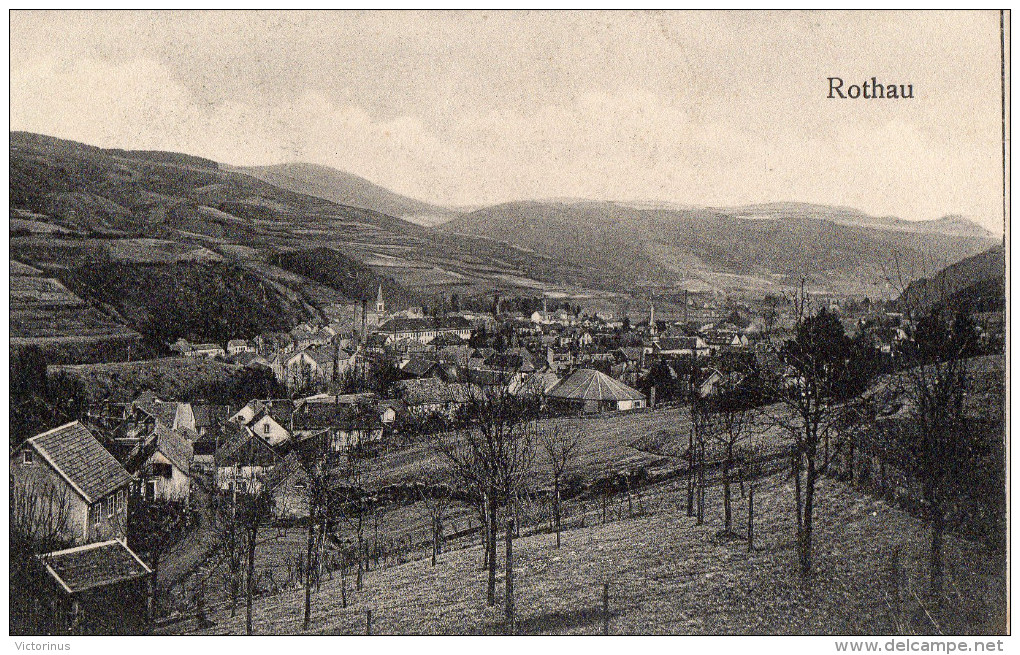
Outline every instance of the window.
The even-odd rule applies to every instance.
[[[100,525],[102,518],[102,501],[96,503],[90,507],[90,512],[92,515],[92,521],[94,525]]]
[[[107,518],[111,518],[114,516],[115,508],[115,499],[114,495],[109,495],[105,500],[106,507],[107,511]]]
[[[119,513],[123,511],[124,507],[124,490],[119,490],[116,495],[116,511]]]
[[[29,450],[25,450],[23,453],[23,464],[29,464],[33,463],[34,459],[34,455],[33,451]]]

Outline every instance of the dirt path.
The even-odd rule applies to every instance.
[[[215,533],[213,527],[212,509],[210,503],[210,492],[197,483],[193,488],[192,494],[198,514],[198,525],[165,559],[160,565],[158,585],[163,589],[167,589],[181,582],[200,564],[204,561],[215,545]]]

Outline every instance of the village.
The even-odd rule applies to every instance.
[[[250,544],[259,528],[309,530],[294,542],[292,584],[319,585],[325,570],[357,568],[357,586],[375,563],[431,550],[433,562],[445,543],[479,537],[493,560],[498,519],[487,516],[486,493],[455,492],[458,469],[462,486],[471,480],[470,468],[447,439],[478,426],[487,412],[518,412],[495,420],[502,426],[533,422],[540,436],[562,417],[646,414],[677,427],[687,473],[689,513],[694,485],[719,454],[695,447],[699,408],[727,398],[750,408],[774,401],[776,391],[805,389],[805,374],[782,344],[797,338],[796,299],[768,298],[754,306],[703,303],[699,321],[657,319],[653,300],[643,322],[606,311],[548,304],[528,315],[521,312],[450,312],[428,316],[419,307],[389,312],[381,285],[371,309],[364,302],[354,321],[296,325],[292,330],[215,344],[178,341],[169,345],[176,358],[211,358],[270,372],[284,393],[235,406],[211,404],[200,398],[161,398],[147,389],[128,402],[91,405],[80,419],[34,436],[11,450],[12,506],[31,541],[64,546],[35,556],[44,569],[34,613],[50,629],[74,634],[89,629],[139,633],[187,614],[206,626],[205,607],[216,595],[196,583],[218,567],[229,567],[231,616],[240,597],[270,592],[253,578],[254,558],[246,575],[236,549],[244,539],[220,525],[226,507],[235,519],[243,503],[259,503]],[[828,300],[823,308],[873,363],[870,375],[895,370],[897,357],[912,343],[916,326],[901,313],[854,302],[852,315]],[[501,501],[518,523],[507,534],[553,522],[549,488],[519,482]],[[416,541],[414,525],[392,526],[387,547],[364,539],[368,502],[375,503],[376,532],[387,500],[391,509],[420,501],[434,513]],[[411,445],[449,462],[415,471],[423,478],[396,485],[383,474],[389,454]],[[583,437],[575,436],[552,447],[555,478],[555,528],[559,542],[561,475],[570,472],[570,452]],[[973,327],[982,352],[994,352],[1004,338],[992,315]],[[342,536],[344,523],[324,510],[322,494],[341,494],[335,512],[357,520],[357,542]],[[625,485],[592,479],[632,501],[632,476],[648,476],[641,467],[622,473]],[[714,474],[744,482],[731,449],[729,462]],[[520,497],[544,498],[547,508],[527,516]],[[479,515],[451,510],[455,499],[481,503]],[[765,460],[783,450],[780,441],[769,444]],[[694,304],[684,295],[682,318]],[[636,431],[627,441],[651,437]]]

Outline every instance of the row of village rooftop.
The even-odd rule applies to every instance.
[[[408,401],[380,399],[371,393],[337,395],[321,394],[299,399],[254,400],[239,409],[226,406],[161,400],[147,390],[128,403],[91,408],[87,417],[31,437],[11,451],[10,464],[12,517],[61,517],[53,522],[57,539],[73,547],[38,554],[36,561],[45,571],[48,601],[60,632],[105,626],[114,631],[141,632],[152,619],[153,570],[128,544],[129,502],[170,500],[188,503],[198,484],[212,484],[220,493],[254,492],[265,487],[272,491],[275,520],[308,518],[307,477],[298,457],[299,448],[309,446],[338,450],[380,442],[401,416],[421,412],[451,415],[481,386],[427,379],[408,379],[397,384]],[[598,371],[580,368],[552,390],[568,402],[579,402],[579,408],[623,410],[645,407],[645,395]],[[117,614],[107,616],[111,598],[132,600],[117,603]],[[534,387],[519,383],[514,390],[529,394]],[[542,373],[529,379],[544,380]]]
[[[243,408],[158,398],[147,390],[129,402],[91,407],[85,418],[32,437],[11,451],[11,506],[38,507],[58,502],[65,506],[67,519],[60,536],[75,547],[39,555],[56,590],[75,608],[88,598],[139,593],[139,585],[151,579],[151,570],[127,545],[128,498],[187,500],[199,476],[223,492],[250,490],[271,480],[278,518],[307,517],[306,479],[294,453],[298,444],[313,442],[335,450],[381,440],[404,420],[436,415],[450,419],[480,390],[497,386],[513,394],[531,394],[555,410],[578,412],[639,410],[655,403],[654,391],[647,395],[637,389],[655,362],[670,367],[683,356],[699,358],[726,352],[759,360],[759,365],[777,366],[775,354],[757,344],[761,329],[736,317],[711,323],[692,334],[689,326],[655,321],[653,309],[647,323],[632,329],[606,315],[573,316],[565,312],[543,312],[509,321],[512,328],[497,351],[491,338],[471,340],[477,328],[493,336],[499,327],[469,314],[439,318],[387,314],[381,297],[373,314],[363,316],[363,325],[374,324],[374,331],[346,332],[337,325],[299,325],[290,332],[228,342],[227,348],[179,341],[173,348],[186,357],[224,357],[240,365],[268,367],[287,387],[320,387],[324,391],[290,399],[251,400]],[[393,383],[386,399],[369,392],[337,394],[336,379],[364,364],[383,361],[395,367],[402,379]],[[696,392],[710,396],[728,376],[707,361],[697,368]],[[885,316],[879,333],[892,343],[907,336],[900,316]]]
[[[705,356],[725,350],[746,348],[763,330],[758,321],[742,319],[736,311],[704,308],[696,330],[693,323],[656,321],[654,304],[646,320],[633,328],[610,311],[588,309],[574,314],[563,309],[535,311],[529,316],[518,313],[493,314],[463,311],[437,317],[423,316],[418,308],[388,313],[380,288],[374,309],[362,309],[347,320],[320,324],[302,323],[287,332],[262,333],[251,339],[230,339],[226,345],[179,340],[169,347],[178,355],[191,358],[213,358],[248,367],[261,367],[271,370],[278,381],[291,390],[339,380],[367,360],[387,356],[412,377],[422,377],[433,363],[444,368],[447,381],[472,381],[492,370],[527,374],[544,370],[563,375],[581,366],[596,366],[633,385],[638,371],[650,355],[666,357]],[[501,360],[492,338],[499,333],[510,336],[500,343],[519,346],[524,357]],[[462,369],[456,376],[453,367]]]
[[[534,397],[552,410],[583,413],[642,409],[655,404],[655,387],[647,385],[653,362],[679,375],[678,358],[726,352],[751,358],[782,376],[793,375],[768,348],[749,347],[747,330],[741,333],[734,327],[715,328],[717,334],[733,334],[724,341],[709,342],[702,337],[659,334],[655,320],[649,322],[640,346],[620,346],[608,351],[588,347],[559,350],[564,340],[575,339],[589,347],[596,342],[587,328],[560,331],[544,359],[520,344],[498,351],[486,346],[475,348],[461,342],[446,344],[443,333],[386,340],[378,350],[357,348],[348,358],[310,356],[312,349],[346,353],[342,334],[332,335],[333,343],[301,343],[314,335],[308,325],[296,328],[286,354],[274,356],[269,366],[279,366],[288,382],[309,373],[323,383],[341,366],[351,369],[361,356],[389,362],[403,379],[392,382],[385,399],[371,392],[340,393],[334,388],[297,398],[252,400],[242,408],[158,398],[147,390],[128,403],[104,403],[90,407],[84,420],[32,438],[12,451],[12,480],[27,480],[23,474],[43,473],[44,485],[22,484],[20,493],[35,494],[63,485],[60,495],[77,499],[74,524],[68,536],[71,541],[92,542],[110,534],[106,519],[123,511],[124,494],[113,494],[129,481],[137,483],[143,497],[154,499],[187,498],[195,472],[206,472],[221,491],[253,483],[267,468],[280,462],[297,442],[323,438],[333,450],[381,440],[387,431],[433,416],[451,422],[468,403],[488,388]],[[736,373],[713,367],[714,359],[693,368],[695,391],[703,397],[715,393],[722,384],[734,385]],[[404,325],[439,327],[425,319],[390,319]],[[319,329],[315,338],[331,337]],[[647,395],[634,386],[650,389]]]

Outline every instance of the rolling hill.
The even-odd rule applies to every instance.
[[[905,308],[921,311],[926,311],[936,304],[956,308],[967,307],[976,312],[1001,311],[1005,309],[1005,254],[1003,245],[999,243],[986,251],[948,266],[929,278],[922,278],[911,282],[897,301]]]
[[[98,313],[89,320],[99,340],[142,334],[150,345],[160,339],[144,306],[181,301],[173,322],[189,339],[218,340],[227,333],[201,316],[210,309],[204,298],[248,316],[229,289],[241,280],[272,291],[271,309],[290,324],[314,315],[347,316],[349,308],[382,284],[392,308],[432,301],[439,294],[459,293],[463,297],[496,289],[522,289],[529,293],[605,282],[563,262],[488,239],[454,236],[430,230],[393,216],[300,193],[224,168],[210,160],[179,153],[104,149],[38,134],[10,133],[10,256],[26,266],[67,284]],[[41,338],[80,343],[81,325],[68,319],[66,310],[35,303],[13,325],[13,339]],[[115,274],[109,287],[128,295],[112,298],[95,274],[97,270]],[[277,327],[263,321],[246,323],[244,330]],[[209,270],[226,276],[218,286],[208,279]],[[153,297],[130,296],[136,285]],[[183,273],[179,289],[170,283],[175,273]]]
[[[155,337],[146,302],[132,294],[134,284],[152,294],[150,303],[181,302],[181,314],[172,318],[190,339],[218,339],[227,333],[201,316],[214,306],[235,307],[235,288],[265,288],[274,312],[292,322],[311,316],[340,316],[382,284],[393,307],[434,302],[439,295],[541,294],[616,298],[662,289],[722,290],[753,294],[780,290],[806,276],[813,290],[873,294],[894,256],[907,265],[923,261],[942,267],[986,250],[996,240],[959,216],[919,223],[869,216],[854,209],[787,203],[716,209],[652,203],[564,202],[514,202],[461,214],[406,198],[355,176],[323,167],[294,165],[237,169],[182,153],[105,149],[37,134],[10,133],[10,256],[47,279],[58,280],[89,307],[96,338]],[[78,339],[81,327],[62,309],[35,302],[13,326],[12,338]],[[125,295],[112,298],[94,271],[116,275],[109,286]],[[425,228],[401,217],[419,220],[453,217],[439,227]],[[243,331],[270,327],[252,319]],[[172,276],[183,271],[179,289],[172,284]]]
[[[916,224],[896,219],[871,217],[857,210],[791,203],[780,203],[730,209],[647,207],[616,203],[580,201],[576,202],[513,202],[479,210],[448,222],[439,228],[450,233],[477,236],[502,241],[580,266],[614,271],[629,285],[652,283],[693,289],[740,289],[767,290],[789,284],[803,276],[818,290],[847,293],[875,293],[895,255],[904,263],[916,264],[934,259],[941,267],[984,250],[994,243],[994,236],[974,224],[954,218]]]
[[[398,194],[356,175],[326,166],[299,162],[267,166],[231,167],[227,168],[285,189],[337,203],[371,210],[422,225],[431,226],[440,224],[458,216],[460,212],[424,202]]]

